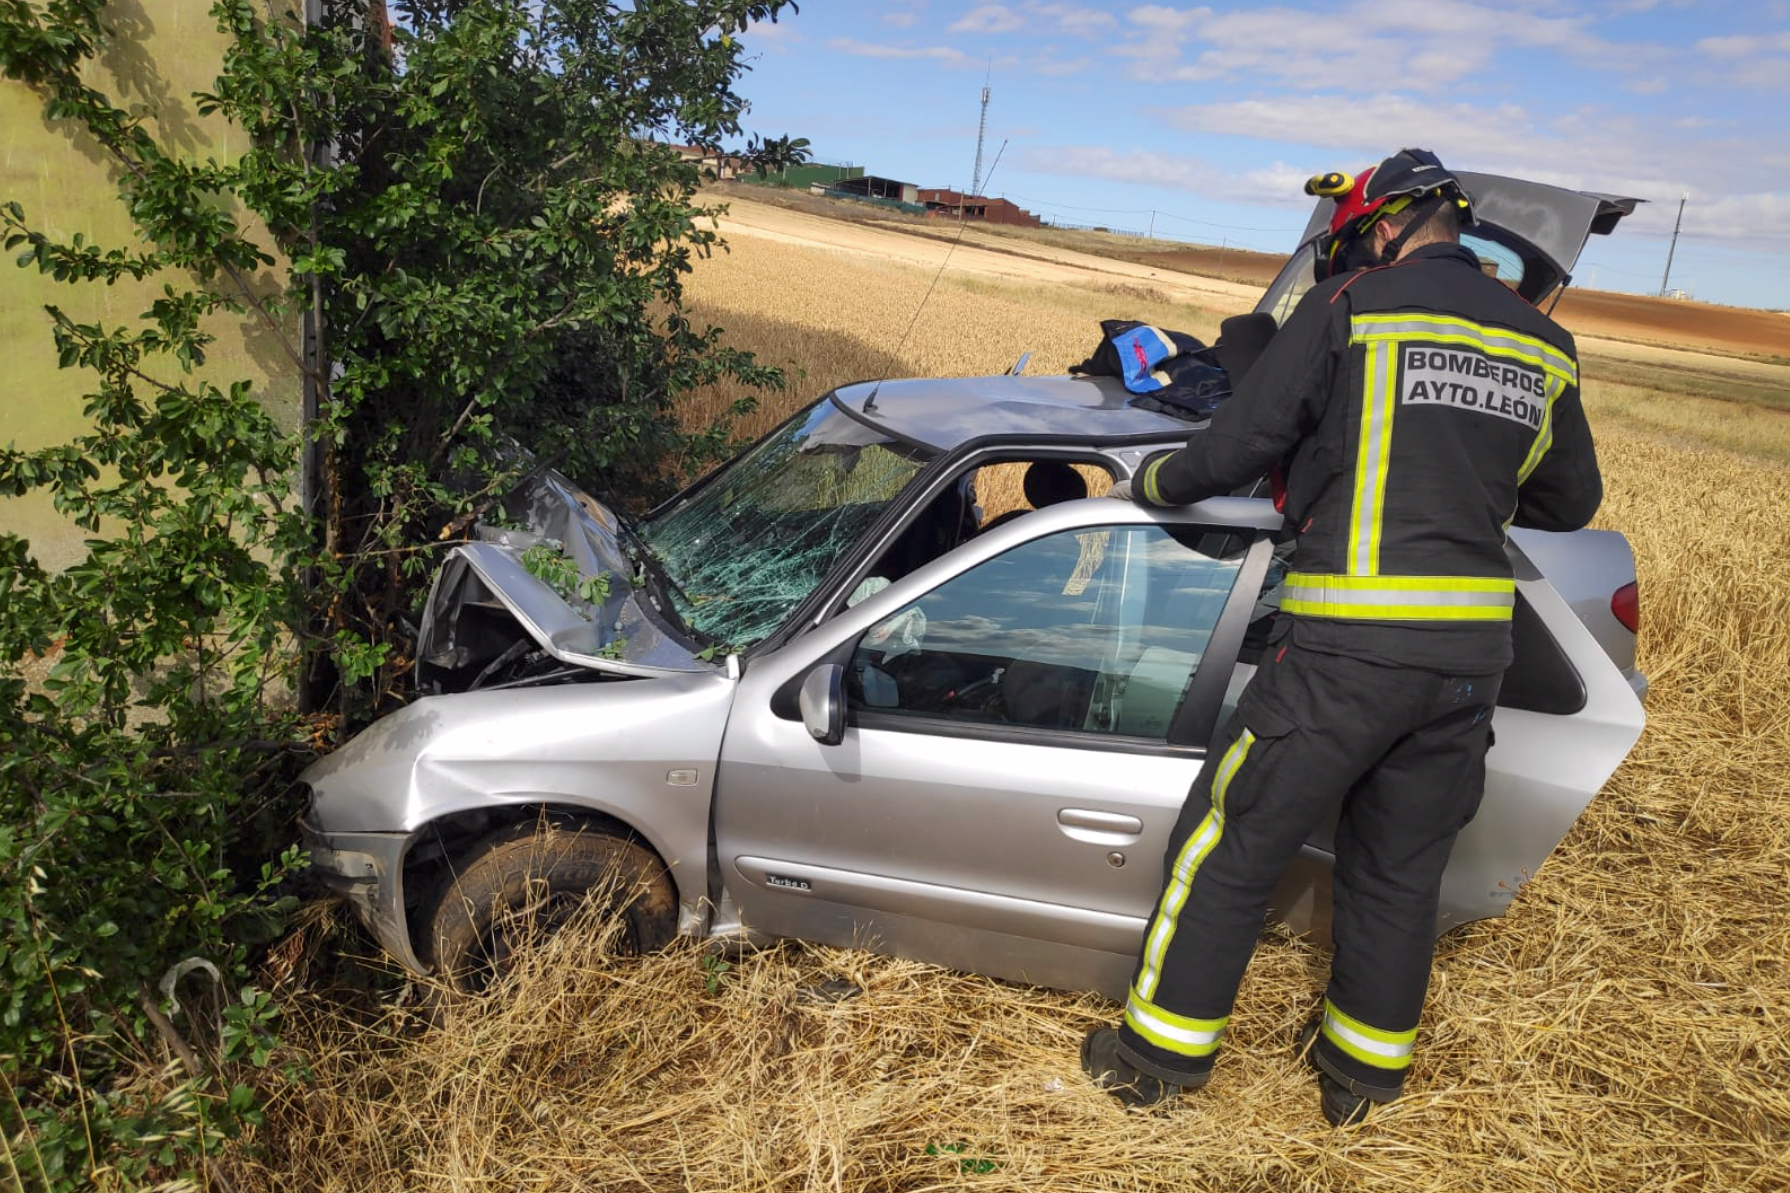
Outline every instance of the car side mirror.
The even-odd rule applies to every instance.
[[[845,724],[844,669],[840,664],[822,664],[809,673],[802,683],[799,695],[799,705],[803,723],[812,737],[823,745],[838,745],[843,741]]]

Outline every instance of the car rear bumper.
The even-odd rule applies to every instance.
[[[403,862],[412,839],[410,833],[325,832],[301,819],[301,832],[314,872],[324,886],[343,897],[380,945],[409,969],[419,973],[428,972],[411,945],[404,905]]]

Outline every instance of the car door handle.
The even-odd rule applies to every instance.
[[[1057,820],[1062,831],[1073,839],[1091,844],[1110,845],[1128,845],[1139,839],[1144,827],[1141,819],[1128,815],[1091,809],[1065,808],[1058,811]]]

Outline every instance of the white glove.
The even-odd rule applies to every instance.
[[[1104,496],[1118,500],[1133,501],[1131,480],[1121,480],[1114,483]]]

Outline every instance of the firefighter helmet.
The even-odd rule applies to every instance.
[[[1471,200],[1457,178],[1432,151],[1406,148],[1354,177],[1338,171],[1312,177],[1304,186],[1305,193],[1335,200],[1327,235],[1320,238],[1315,266],[1318,279],[1394,258],[1404,242],[1402,237],[1379,257],[1372,253],[1366,233],[1377,221],[1423,202],[1452,203],[1462,224],[1472,221]]]

